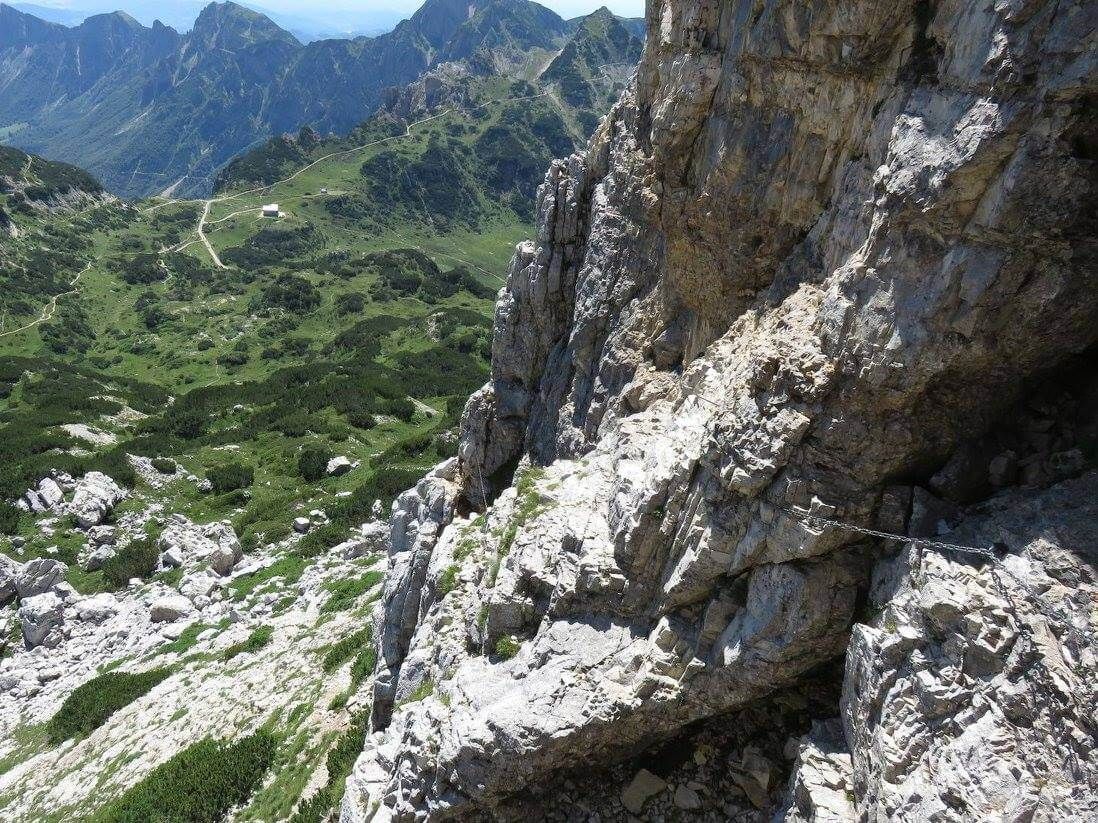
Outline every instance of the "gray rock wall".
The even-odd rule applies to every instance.
[[[708,717],[747,706],[846,651],[881,543],[804,517],[805,513],[890,531],[939,529],[934,500],[922,488],[961,446],[982,435],[1037,377],[1098,341],[1094,256],[1094,3],[1025,3],[715,2],[664,0],[649,4],[649,36],[635,82],[581,155],[553,164],[539,198],[537,239],[518,248],[495,315],[492,380],[467,405],[458,462],[401,499],[395,513],[371,738],[349,784],[343,820],[418,820],[480,814],[560,770],[621,758]],[[881,765],[856,762],[859,812],[887,820],[893,790],[875,788]],[[517,460],[515,484],[494,497]]]

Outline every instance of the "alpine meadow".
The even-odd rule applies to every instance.
[[[428,0],[401,20],[384,4],[322,3],[301,11],[228,3],[44,2],[0,4],[0,820],[4,823],[434,823],[438,821],[900,823],[1098,820],[1098,577],[1098,3],[1094,1],[647,0],[568,18],[530,0]]]

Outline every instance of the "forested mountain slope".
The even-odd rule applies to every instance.
[[[98,15],[71,29],[49,24],[7,6],[0,7],[0,139],[45,155],[73,162],[95,173],[112,192],[129,197],[168,190],[178,195],[205,193],[219,166],[258,141],[308,125],[320,133],[344,134],[379,108],[386,90],[412,81],[437,62],[482,56],[500,71],[519,78],[564,45],[568,37],[566,23],[554,13],[528,0],[492,0],[485,2],[431,0],[388,34],[377,37],[319,41],[304,45],[262,15],[232,3],[211,3],[185,36],[159,24],[147,29],[123,14]]]

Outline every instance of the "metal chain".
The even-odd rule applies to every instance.
[[[783,512],[808,525],[815,524],[822,526],[829,526],[868,536],[894,541],[910,543],[942,551],[953,551],[982,557],[994,563],[999,563],[999,559],[992,549],[980,547],[961,545],[872,529],[801,511],[766,501],[770,505]],[[719,411],[724,412],[725,407],[698,394],[695,389],[690,397]],[[716,439],[714,430],[708,426],[709,437],[717,451],[734,460],[736,456],[727,451]],[[687,388],[680,374],[679,379],[680,388],[684,392]]]
[[[886,532],[859,526],[816,515],[797,511],[793,509],[775,505],[775,508],[788,514],[808,524],[815,524],[835,527],[860,534],[894,541],[914,543],[923,546],[944,551],[954,551],[982,556],[994,562],[999,560],[992,549],[948,543],[919,537]]]

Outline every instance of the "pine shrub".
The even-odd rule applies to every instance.
[[[231,809],[245,802],[259,785],[274,759],[278,741],[268,732],[262,730],[232,743],[207,739],[191,745],[155,769],[145,778],[90,818],[92,823],[219,823]]]
[[[142,538],[131,542],[120,549],[115,555],[105,562],[102,569],[105,579],[116,589],[125,588],[131,579],[136,578],[144,579],[152,575],[156,570],[159,554],[155,542],[150,538]]]
[[[106,722],[111,715],[143,696],[172,673],[170,669],[160,668],[140,673],[110,672],[98,676],[76,688],[63,703],[48,723],[47,732],[51,743],[56,744],[70,738],[86,736]]]

